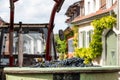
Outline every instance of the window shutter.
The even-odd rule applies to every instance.
[[[87,32],[83,31],[83,47],[86,47],[86,33]]]
[[[91,42],[92,38],[93,30],[90,30],[89,33],[89,44]]]

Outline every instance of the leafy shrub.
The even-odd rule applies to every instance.
[[[90,24],[94,27],[94,31],[92,36],[92,40],[89,45],[89,48],[75,48],[75,50],[74,54],[77,58],[78,57],[85,59],[85,62],[86,64],[90,62],[94,59],[98,57],[99,56],[101,56],[102,50],[102,34],[105,28],[106,29],[112,29],[113,27],[116,23],[116,18],[112,16],[106,16],[102,18],[97,20],[95,20]]]

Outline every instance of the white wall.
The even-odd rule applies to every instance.
[[[100,1],[98,0],[85,0],[85,4],[84,2],[85,8],[85,15],[89,15],[88,14],[96,12],[98,9],[99,11],[100,5]],[[90,3],[90,5],[87,4]]]
[[[100,9],[101,5],[100,4],[100,0],[96,0],[96,7],[95,11],[98,11]]]
[[[88,2],[90,2],[90,0],[85,0],[84,4],[85,8],[85,15],[89,14],[88,6]]]
[[[37,52],[41,53],[42,52],[41,49],[43,47],[40,40],[37,40],[37,45],[36,49],[37,47]]]
[[[34,54],[34,40],[32,40],[34,39],[30,40],[30,44],[31,46],[30,45],[31,49],[31,53]]]

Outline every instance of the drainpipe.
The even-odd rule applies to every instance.
[[[120,0],[117,0],[117,8],[118,6],[117,11],[118,9],[117,16],[117,28],[120,32],[120,10],[119,11],[120,7]],[[120,67],[120,48],[119,50],[120,46],[120,33],[118,35],[118,64]]]
[[[120,9],[119,11],[120,7],[120,0],[117,1],[118,12],[117,17],[118,15],[117,19],[118,17],[117,21],[118,19],[118,29],[120,32]]]
[[[13,50],[13,39],[14,25],[14,3],[18,0],[9,0],[10,4],[10,19],[9,32],[9,54],[10,52],[9,57],[9,66],[11,66],[11,68],[14,64]]]
[[[56,12],[59,12],[60,9],[64,1],[65,0],[54,0],[55,2],[53,9],[51,13],[50,21],[49,22],[48,33],[46,46],[46,50],[45,59],[48,61],[50,61],[52,57],[51,58],[50,52],[51,54],[51,36],[52,34],[51,33],[53,32],[54,24],[54,20]]]

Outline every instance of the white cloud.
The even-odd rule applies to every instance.
[[[16,2],[15,5],[15,21],[16,23],[20,21],[22,21],[24,23],[44,23],[49,22],[50,15],[52,10],[53,4],[54,6],[54,1],[52,0],[20,0]],[[60,29],[64,29],[68,26],[65,24],[66,16],[64,15],[66,11],[69,6],[70,5],[77,1],[80,1],[78,0],[65,0],[65,1],[62,7],[60,12],[56,15],[55,21],[55,25],[56,25],[54,30],[56,34],[58,31],[56,30]],[[9,22],[9,0],[0,0],[0,15],[5,21]]]
[[[18,5],[16,3],[16,15],[14,16],[18,16],[16,18],[18,19],[16,21],[20,20],[27,23],[29,22],[38,23],[44,22],[44,23],[49,21],[50,12],[49,14],[50,10],[51,12],[52,5],[49,4],[51,3],[47,3],[51,1],[48,1],[45,3],[48,5],[43,4],[46,2],[43,0],[35,0],[37,1],[33,0],[35,1],[31,0],[23,0],[25,1],[21,0],[20,4],[19,2]]]

